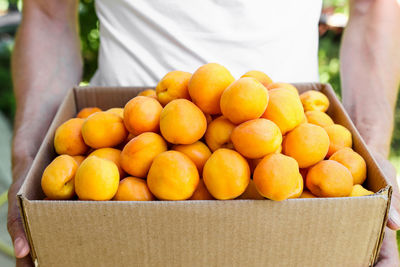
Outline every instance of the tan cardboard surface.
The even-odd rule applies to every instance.
[[[297,199],[278,202],[262,200],[151,202],[132,202],[42,201],[43,195],[40,186],[41,175],[45,167],[54,157],[53,138],[56,127],[76,114],[77,110],[86,106],[97,106],[102,108],[121,107],[142,88],[76,88],[70,92],[61,106],[48,132],[25,182],[19,193],[26,230],[39,266],[367,266],[372,264],[376,258],[386,220],[391,190],[362,140],[329,86],[318,84],[297,84],[299,90],[315,89],[324,92],[332,102],[329,112],[335,121],[351,129],[355,149],[366,159],[368,167],[368,187],[378,193],[372,196],[353,198]]]

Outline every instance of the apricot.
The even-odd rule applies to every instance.
[[[188,90],[191,98],[194,103],[204,112],[212,115],[217,114],[221,114],[220,103],[220,99],[223,92],[235,79],[227,69],[221,65],[216,63],[209,63],[202,66],[195,71],[192,76],[189,82],[188,86]]]
[[[205,140],[212,152],[220,148],[226,148],[233,149],[233,145],[231,141],[231,134],[233,130],[236,126],[226,118],[221,116],[211,122],[208,126],[205,135]]]
[[[322,93],[318,91],[312,90],[310,90],[300,94],[300,98],[303,105],[305,111],[310,111],[317,110],[323,112],[324,112],[328,109],[330,102],[329,104],[329,99]]]
[[[123,149],[120,156],[120,165],[125,172],[131,175],[136,177],[145,178],[155,157],[159,154],[167,150],[167,145],[163,138],[159,135],[155,133],[151,132],[146,132],[135,137],[130,141],[127,144]]]
[[[184,99],[175,99],[168,103],[161,112],[160,121],[160,128],[162,136],[169,142],[173,144],[191,144],[201,139],[205,132],[207,127],[207,122],[204,113],[194,104],[188,100]]]
[[[184,154],[190,158],[196,166],[199,172],[201,174],[205,163],[211,155],[211,151],[210,150],[203,142],[199,141],[196,142],[188,145],[175,145],[172,149],[178,151]]]
[[[257,190],[254,182],[251,178],[249,182],[249,183],[244,193],[237,198],[238,199],[248,199],[259,200],[263,200],[265,199]]]
[[[330,117],[330,116],[325,113],[321,111],[315,110],[311,111],[307,111],[305,112],[306,118],[308,122],[309,123],[317,125],[323,127],[329,126],[334,124],[333,120]]]
[[[231,138],[233,144],[236,150],[244,156],[248,158],[253,159],[259,158],[271,153],[273,153],[278,149],[282,142],[282,136],[280,130],[276,124],[269,120],[265,119],[255,119],[243,123],[238,126],[232,131]]]
[[[291,91],[297,94],[297,95],[299,94],[297,88],[291,84],[290,83],[274,82],[270,84],[269,84],[267,88],[269,90],[280,88],[283,88]]]
[[[74,158],[68,155],[60,155],[53,160],[45,169],[42,176],[41,182],[41,186],[44,193],[49,199],[57,200],[70,199],[74,196],[75,192],[74,187],[74,180],[75,174],[78,168],[78,165]]]
[[[76,117],[78,118],[82,118],[83,119],[88,117],[93,114],[97,112],[101,112],[102,110],[100,108],[96,107],[88,107],[81,109],[78,113]]]
[[[299,168],[296,160],[290,157],[280,154],[273,153],[264,157],[256,167],[253,175],[253,179],[258,192],[263,196],[271,200],[280,201],[290,198],[296,197],[301,195],[303,187],[303,180],[299,172]]]
[[[307,174],[306,181],[307,188],[310,190],[313,195],[320,197],[344,197],[349,196],[352,190],[353,186],[353,180],[352,176],[350,172],[346,167],[339,163],[335,161],[331,160],[323,160],[318,163],[310,168]]]
[[[205,113],[204,115],[205,115],[207,123],[208,126],[213,120],[212,116],[209,114]]]
[[[312,194],[312,193],[307,190],[304,190],[302,194],[301,194],[299,198],[318,198]]]
[[[299,96],[286,89],[282,88],[276,88],[278,89],[269,90],[269,102],[267,108],[262,117],[270,120],[274,122],[280,128],[282,135],[283,135],[290,131],[302,123],[304,119],[304,114],[303,107],[299,98]]]
[[[154,98],[142,96],[136,96],[127,103],[124,108],[124,123],[128,131],[134,135],[138,135],[145,132],[159,132],[160,115],[162,110],[161,104],[156,100]]]
[[[352,135],[350,131],[343,126],[338,124],[328,126],[324,128],[327,133],[329,137],[330,142],[328,154],[326,155],[330,156],[340,149],[347,147],[352,147]]]
[[[67,154],[72,156],[84,154],[88,151],[89,147],[85,143],[82,134],[81,130],[85,120],[80,118],[73,118],[68,120],[59,126],[56,130],[54,140],[54,147],[57,154]]]
[[[72,156],[78,165],[79,168],[80,165],[86,157],[81,155],[76,155],[78,156]]]
[[[106,112],[110,112],[115,114],[119,116],[123,119],[124,117],[124,109],[122,108],[111,108],[107,110],[106,111]]]
[[[127,177],[123,179],[119,182],[119,184],[118,189],[114,197],[114,200],[121,201],[151,201],[155,199],[154,197],[148,188],[146,180],[134,177]]]
[[[86,119],[82,126],[82,137],[86,144],[93,148],[98,149],[96,148],[112,147],[124,142],[128,134],[121,117],[115,114],[108,112],[97,112],[92,115]]]
[[[120,164],[120,160],[121,150],[113,148],[103,148],[95,150],[91,153],[90,153],[88,157],[92,156],[96,156],[100,158],[109,160],[116,164],[117,167],[119,172],[120,178],[125,177],[126,175],[124,171],[121,167]]]
[[[341,149],[340,149],[333,154],[332,155],[329,159],[332,160],[339,162],[347,168],[348,168],[352,175],[353,179],[353,184],[363,184],[366,178],[367,169],[366,167],[366,163],[362,156],[350,148],[346,147]]]
[[[179,151],[169,151],[163,152],[156,156],[150,168],[147,178],[148,186],[150,190],[158,199],[167,200],[184,200],[189,198],[194,194],[199,182],[199,173],[194,163],[184,154]]]
[[[351,192],[349,196],[351,197],[355,197],[371,195],[375,193],[374,192],[366,189],[361,185],[359,184],[354,184]]]
[[[298,162],[300,168],[306,168],[315,164],[324,159],[327,154],[330,144],[328,135],[325,130],[321,127],[310,123],[306,123],[300,125],[286,135],[285,139],[283,143],[283,154],[284,154],[293,158]]]
[[[156,91],[159,102],[164,106],[173,100],[181,98],[190,100],[188,89],[188,84],[192,74],[187,72],[181,71],[171,71],[164,76],[156,86]]]
[[[265,72],[255,70],[251,70],[242,75],[240,78],[249,77],[253,78],[259,81],[263,86],[267,88],[267,86],[274,82],[272,80],[267,74],[263,73]]]
[[[190,196],[189,200],[213,200],[215,199],[208,191],[204,183],[203,179],[201,179],[200,178],[199,183],[195,191],[191,197]]]
[[[245,158],[244,158],[237,152],[233,150],[221,148],[213,152],[213,153],[206,163],[203,170],[203,180],[208,190],[213,197],[220,200],[233,199],[241,195],[246,189],[250,180],[250,171],[249,166]]]
[[[225,89],[220,100],[220,107],[223,115],[236,125],[249,120],[260,118],[266,110],[268,103],[268,91],[260,82],[253,78],[245,77],[234,82]]]
[[[247,159],[250,169],[251,173],[254,173],[255,168],[256,168],[259,163],[263,158],[257,158],[255,159]]]
[[[76,193],[81,200],[108,200],[112,199],[117,192],[120,178],[117,166],[112,161],[100,158],[96,156],[90,156],[85,159],[79,167],[76,173],[75,178],[75,187]]]
[[[147,89],[142,91],[137,95],[139,96],[143,96],[150,97],[156,99],[157,99],[157,95],[155,90],[153,89]]]

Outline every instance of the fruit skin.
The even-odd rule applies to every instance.
[[[193,194],[197,187],[199,182],[199,174],[195,165],[187,156],[180,152],[171,150],[172,151],[167,151],[160,154],[155,158],[148,173],[147,180],[148,186],[150,190],[158,199],[167,200],[184,200],[190,198]]]
[[[147,183],[145,180],[139,178],[133,177],[127,177],[123,179],[119,182],[119,184],[118,189],[113,199],[119,201],[151,201],[155,199],[154,197],[148,188]]]
[[[353,180],[352,176],[350,172],[346,167],[339,163],[335,161],[331,160],[323,160],[318,163],[309,169],[306,179],[306,183],[307,187],[313,195],[320,197],[344,197],[349,196],[352,190],[353,184]]]
[[[282,88],[275,89],[269,90],[269,102],[267,108],[262,116],[262,117],[270,120],[277,124],[281,131],[282,135],[283,135],[290,131],[302,123],[304,119],[304,114],[303,107],[300,100],[298,95],[295,94],[289,90]]]
[[[203,170],[203,179],[206,186],[211,195],[217,199],[224,200],[229,199],[233,199],[241,195],[246,189],[250,180],[250,171],[249,166],[245,158],[244,158],[237,152],[233,150],[221,148],[213,152],[213,153],[206,163]]]
[[[145,178],[148,172],[155,157],[159,154],[167,150],[167,145],[163,138],[159,135],[155,133],[151,132],[146,132],[148,133],[143,133],[133,138],[123,149],[120,156],[120,164],[123,170],[127,173],[135,177]]]
[[[192,74],[187,72],[181,71],[171,71],[164,76],[156,86],[156,91],[157,97],[160,103],[164,106],[172,100],[182,98],[190,100],[188,89],[188,84]]]
[[[265,199],[257,190],[254,182],[251,178],[249,182],[249,183],[244,193],[237,198],[238,199],[248,199],[259,200],[263,200]]]
[[[220,105],[220,99],[223,92],[235,79],[227,69],[221,65],[216,63],[209,63],[202,66],[194,72],[189,82],[188,86],[188,90],[191,98],[194,103],[204,112],[213,115],[217,114],[221,114]]]
[[[205,140],[212,152],[220,148],[226,148],[233,149],[233,145],[231,141],[231,134],[234,129],[237,126],[226,118],[221,116],[211,122],[208,126],[205,135]]]
[[[311,166],[315,164],[324,159],[327,154],[330,144],[328,135],[322,127],[308,123],[305,123],[300,125],[286,135],[283,144],[283,154],[287,155],[295,159],[298,163],[300,168],[306,168]]]
[[[190,158],[196,166],[199,172],[201,174],[205,163],[211,155],[211,151],[210,150],[203,142],[199,141],[196,142],[188,145],[175,145],[172,149],[178,151],[184,154]]]
[[[116,164],[117,167],[119,172],[120,178],[124,177],[127,175],[126,174],[120,165],[120,160],[121,150],[113,148],[100,148],[102,149],[98,149],[89,154],[88,157],[92,156],[96,156],[100,158],[109,160]]]
[[[321,111],[315,110],[313,111],[306,111],[305,113],[308,124],[309,123],[317,125],[323,127],[329,126],[334,124],[333,120],[325,113]]]
[[[155,90],[153,89],[147,89],[142,91],[137,95],[139,96],[143,96],[150,97],[156,99],[157,99],[157,95]]]
[[[352,146],[352,135],[350,131],[343,126],[338,124],[328,126],[324,128],[327,133],[329,137],[330,143],[328,153],[327,155],[330,156],[340,149],[347,147],[351,148]]]
[[[374,192],[366,189],[361,185],[359,184],[355,184],[353,187],[351,192],[349,196],[352,197],[354,197],[365,196],[374,194]]]
[[[232,122],[236,125],[249,120],[260,118],[266,110],[268,103],[268,91],[260,82],[253,78],[245,77],[238,80],[230,84],[224,91],[221,96],[220,103],[221,113]]]
[[[80,110],[76,117],[78,118],[82,118],[83,119],[88,117],[93,114],[97,112],[101,112],[102,110],[100,108],[94,107],[86,107],[88,108],[84,108]]]
[[[324,112],[328,109],[330,102],[329,104],[329,99],[322,93],[318,91],[312,90],[310,90],[300,94],[300,98],[303,105],[305,111],[310,111],[317,110],[323,112]]]
[[[291,84],[287,83],[275,82],[270,84],[269,84],[267,88],[269,90],[280,88],[288,89],[289,90],[297,94],[297,95],[299,94],[297,88]]]
[[[56,130],[54,140],[54,147],[57,154],[67,154],[73,156],[84,154],[88,151],[89,147],[85,143],[83,139],[81,130],[85,120],[80,118],[73,118],[68,120],[59,126]]]
[[[363,184],[366,179],[367,173],[366,163],[364,159],[356,152],[350,148],[346,147],[339,150],[334,153],[329,159],[332,160],[339,162],[347,168],[348,168],[352,175],[353,179],[353,184]]]
[[[79,168],[80,165],[86,157],[81,155],[76,155],[78,156],[72,156],[78,165]]]
[[[245,74],[240,77],[242,78],[247,77],[251,77],[256,79],[257,80],[265,87],[266,87],[272,83],[273,83],[272,79],[266,74],[263,72],[255,70],[252,70],[245,73]]]
[[[255,119],[243,123],[236,127],[233,131],[231,135],[231,139],[234,146],[236,150],[244,156],[248,158],[253,159],[260,158],[268,154],[273,153],[279,148],[282,142],[282,136],[280,131],[277,125],[271,121],[266,119]]]
[[[160,128],[162,136],[169,142],[173,144],[191,144],[201,139],[205,132],[207,127],[207,122],[204,113],[194,104],[188,100],[184,99],[175,99],[165,106],[161,113],[160,120]]]
[[[82,126],[82,136],[86,144],[95,149],[107,147],[112,147],[124,142],[128,134],[121,117],[113,113],[107,112],[97,112],[88,117],[85,121]]]
[[[109,160],[103,159],[96,156],[90,156],[84,160],[77,170],[75,177],[75,187],[76,193],[81,200],[108,200],[112,199],[117,192],[120,178],[117,166],[113,162]]]
[[[124,123],[128,131],[134,135],[138,135],[145,132],[159,132],[160,115],[162,110],[161,104],[155,99],[150,97],[142,96],[136,96],[127,103],[124,108]]]
[[[215,199],[208,191],[204,183],[203,179],[201,179],[200,178],[199,183],[195,191],[191,197],[190,196],[189,200],[213,200]]]
[[[74,196],[75,192],[74,187],[74,180],[75,174],[78,168],[78,165],[74,158],[68,155],[60,155],[53,160],[45,169],[42,176],[41,182],[41,186],[46,196],[50,199],[59,200],[66,199],[70,199]]]
[[[253,176],[254,183],[259,193],[263,196],[272,200],[279,201],[300,196],[303,188],[303,180],[299,172],[299,168],[297,162],[293,158],[280,154],[273,153],[264,157],[255,169]]]
[[[301,194],[299,198],[318,198],[315,196],[310,192],[306,190],[304,190],[302,194]]]
[[[110,112],[115,114],[119,116],[123,119],[124,117],[124,109],[122,108],[111,108],[107,110],[106,111],[106,112]]]

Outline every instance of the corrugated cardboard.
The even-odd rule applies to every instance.
[[[311,89],[319,90],[327,95],[331,103],[328,113],[339,123],[347,127],[353,134],[354,148],[366,159],[368,167],[367,187],[377,193],[371,196],[351,198],[292,199],[280,202],[257,200],[205,201],[101,202],[79,201],[44,201],[40,183],[42,172],[55,156],[53,140],[56,127],[76,114],[79,109],[89,106],[97,106],[101,108],[122,107],[143,88],[125,87],[98,87],[74,88],[68,94],[59,109],[18,195],[25,228],[32,250],[32,258],[41,266],[352,266],[371,266],[377,258],[390,204],[391,188],[386,181],[382,171],[378,166],[329,85],[323,84],[296,84],[300,91]]]

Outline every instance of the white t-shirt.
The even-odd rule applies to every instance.
[[[91,82],[92,85],[115,86],[154,86],[168,71],[179,70],[193,72],[202,64],[213,62],[221,63],[237,78],[249,70],[261,70],[268,74],[274,81],[289,82],[305,82],[318,81],[318,22],[323,0],[300,1],[296,0],[143,0],[96,0],[96,8],[100,23],[100,44],[98,69]]]

